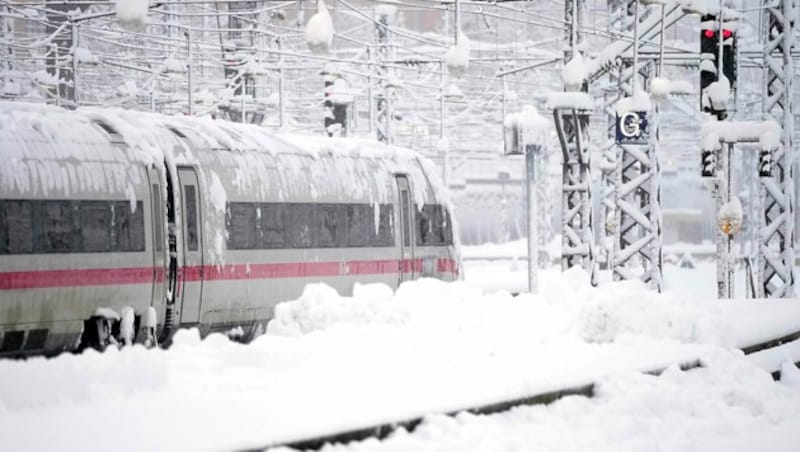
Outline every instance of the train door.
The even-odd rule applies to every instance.
[[[203,248],[200,193],[197,174],[193,168],[179,166],[178,170],[181,192],[183,251],[182,280],[180,319],[180,324],[187,324],[198,323],[200,319],[201,300],[203,284]]]
[[[162,190],[161,176],[156,168],[152,167],[148,169],[148,176],[150,184],[151,223],[150,221],[151,232],[150,237],[152,242],[153,258],[153,282],[152,305],[160,307],[166,298],[165,293],[166,259],[164,232],[165,228],[164,214],[165,210],[165,199]]]
[[[398,175],[396,178],[398,187],[400,212],[399,214],[401,241],[401,257],[399,282],[407,281],[414,279],[415,274],[414,261],[414,216],[411,189],[408,179],[405,175]]]

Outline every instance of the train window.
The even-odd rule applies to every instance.
[[[393,206],[389,204],[381,205],[377,217],[374,212],[374,206],[367,204],[322,204],[300,203],[290,204],[268,203],[229,203],[227,207],[226,224],[228,236],[227,240],[229,249],[283,249],[290,248],[394,246]]]
[[[186,238],[188,251],[197,251],[199,247],[197,216],[197,208],[196,191],[194,185],[185,185],[184,188],[185,203],[186,209],[185,215],[186,227]]]
[[[81,219],[81,223],[80,232],[83,246],[81,251],[88,252],[102,252],[109,251],[111,247],[111,231],[112,211],[108,202],[102,201],[84,201],[80,203]]]
[[[287,229],[288,245],[293,248],[311,248],[313,245],[314,230],[313,232],[314,205],[306,203],[300,203],[296,204],[288,204],[288,225]]]
[[[377,235],[374,234],[374,227],[373,230],[373,237],[372,246],[394,246],[393,210],[393,206],[389,204],[384,204],[379,206],[378,226]]]
[[[33,206],[31,201],[23,200],[7,200],[2,203],[2,209],[0,209],[0,254],[21,254],[33,252]]]
[[[69,201],[44,201],[41,206],[41,224],[42,238],[40,246],[42,251],[48,253],[60,253],[72,251],[72,225],[70,215],[71,210]]]
[[[365,240],[370,236],[370,225],[373,219],[372,210],[372,206],[364,204],[352,204],[347,206],[347,215],[348,237],[347,244],[352,247],[366,246]]]
[[[442,205],[425,204],[416,216],[417,226],[417,239],[416,241],[418,246],[437,246],[448,245],[452,243],[452,227],[451,229],[449,214]]]
[[[452,219],[450,213],[451,212],[444,207],[444,245],[453,245],[453,234]]]
[[[256,210],[256,205],[252,203],[229,203],[226,217],[227,223],[227,233],[228,231],[227,244],[228,249],[253,249],[257,248],[258,239],[257,235],[258,231],[258,226]]]
[[[338,204],[319,204],[315,210],[315,220],[314,229],[318,231],[317,238],[317,246],[322,247],[330,247],[345,246],[347,235],[345,232],[347,211],[346,213],[346,205]]]
[[[285,205],[279,204],[261,204],[262,237],[263,249],[278,249],[286,247],[286,214],[287,210]]]
[[[410,236],[409,219],[403,217],[403,223],[402,227],[403,233],[403,246],[407,247],[410,246]],[[401,194],[401,208],[404,216],[410,214],[409,203],[409,195],[407,190],[403,190]]]
[[[152,210],[154,217],[154,246],[156,251],[163,251],[163,211],[161,199],[160,185],[153,184],[152,187],[153,206]]]
[[[144,242],[144,219],[142,201],[137,201],[132,211],[131,203],[128,201],[118,201],[113,204],[113,225],[112,232],[115,242],[113,248],[116,251],[142,251],[145,249]]]

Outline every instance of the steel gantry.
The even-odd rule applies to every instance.
[[[792,55],[795,23],[798,5],[796,0],[764,0],[764,61],[765,65],[763,109],[765,119],[774,119],[782,128],[781,145],[771,157],[771,177],[759,179],[763,202],[759,242],[758,265],[759,272],[757,276],[759,296],[779,298],[786,298],[795,296],[794,257],[794,185],[792,166],[795,151],[792,144],[793,131],[792,82],[794,75]]]

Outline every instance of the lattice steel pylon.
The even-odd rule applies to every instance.
[[[562,151],[562,240],[561,253],[562,271],[574,267],[582,267],[590,276],[592,284],[597,284],[597,276],[594,251],[594,237],[592,224],[591,169],[591,157],[588,133],[590,113],[569,101],[555,107],[553,111],[555,125]],[[566,62],[570,61],[577,49],[581,39],[580,27],[585,9],[585,0],[565,0],[566,45],[564,53]],[[567,93],[567,97],[582,93],[591,102],[586,93],[587,84],[583,82],[582,86],[565,87],[566,91],[574,90],[578,93]]]
[[[615,190],[617,207],[615,214],[618,225],[612,264],[614,280],[639,279],[658,291],[662,290],[662,232],[660,205],[660,168],[656,135],[658,130],[652,130],[649,142],[643,145],[621,145],[621,168]],[[649,119],[657,128],[658,120],[656,111],[649,111]]]
[[[793,142],[792,80],[794,76],[793,62],[791,53],[794,39],[794,22],[797,5],[797,0],[764,0],[765,32],[764,40],[765,92],[763,99],[763,108],[765,119],[772,119],[782,126],[781,146],[772,157],[772,177],[760,179],[763,206],[759,242],[758,264],[760,271],[758,285],[761,292],[759,296],[775,298],[789,298],[795,295],[794,256],[794,184],[792,166],[794,155]]]
[[[615,235],[611,266],[614,280],[639,279],[658,291],[662,291],[662,217],[660,209],[660,169],[658,147],[658,111],[641,99],[648,96],[640,91],[636,78],[641,68],[638,64],[638,5],[634,4],[634,60],[630,68],[632,97],[618,102],[616,110],[623,123],[629,115],[636,123],[636,129],[641,131],[637,140],[628,140],[619,147],[619,166],[615,186]],[[624,66],[619,79],[621,91],[627,81]],[[646,113],[647,123],[641,116]],[[652,71],[642,71],[649,75]],[[644,131],[645,126],[651,130]]]
[[[610,268],[613,261],[614,244],[616,233],[616,181],[619,176],[619,146],[614,142],[616,117],[614,104],[623,97],[630,92],[629,80],[632,74],[630,63],[620,60],[617,67],[608,71],[608,84],[605,89],[603,108],[607,116],[608,140],[603,146],[600,162],[600,181],[601,191],[599,249],[601,266]],[[628,32],[632,24],[629,19],[632,3],[637,0],[609,0],[607,3],[609,16],[608,29],[611,36],[618,39],[623,34]]]
[[[4,5],[0,11],[0,38],[6,41],[7,47],[1,49],[3,56],[0,62],[0,72],[3,76],[0,87],[0,98],[8,96],[13,97],[14,93],[12,92],[16,83],[12,74],[14,70],[14,48],[11,44],[15,34],[14,21],[11,17],[9,7]]]
[[[393,101],[394,89],[390,81],[390,70],[382,63],[391,59],[392,49],[390,43],[390,32],[389,28],[391,17],[388,13],[383,12],[378,15],[376,24],[377,38],[377,53],[378,63],[375,68],[379,86],[376,95],[376,104],[375,123],[376,137],[378,141],[390,144],[394,143],[393,122]]]
[[[562,271],[577,266],[581,267],[590,275],[592,283],[596,284],[596,268],[594,256],[591,195],[591,177],[590,152],[588,132],[589,122],[589,111],[574,108],[555,108],[554,119],[562,151]]]

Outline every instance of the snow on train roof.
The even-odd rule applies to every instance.
[[[87,119],[61,109],[35,104],[0,102],[0,148],[4,162],[0,167],[0,191],[22,197],[46,195],[57,192],[70,196],[81,194],[88,196],[104,194],[136,197],[133,187],[141,182],[141,170],[131,167],[129,158],[123,150],[110,147],[106,136]]]
[[[140,163],[157,164],[166,161],[171,165],[199,163],[199,156],[192,153],[193,149],[230,151],[234,154],[266,153],[293,167],[303,166],[287,157],[296,156],[318,160],[323,156],[375,161],[389,171],[408,175],[416,189],[414,193],[415,202],[420,206],[427,201],[446,202],[443,185],[431,163],[413,151],[363,139],[339,139],[288,134],[273,134],[263,127],[198,117],[169,116],[153,113],[94,107],[83,107],[73,111],[47,105],[0,101],[0,141],[16,142],[19,148],[12,154],[4,149],[3,155],[39,162],[50,159],[60,166],[42,172],[38,182],[27,182],[10,174],[9,165],[0,170],[6,185],[25,186],[43,184],[69,192],[72,185],[72,191],[126,191],[126,187],[114,186],[125,183],[125,177],[86,175],[80,179],[92,179],[88,182],[72,180],[63,164],[72,158],[76,162],[112,160],[120,164]],[[108,145],[115,135],[127,145],[127,149],[116,149]],[[350,186],[355,189],[364,182],[354,173]],[[238,182],[244,187],[261,181],[249,181],[246,177]],[[194,146],[181,146],[181,139],[188,141]],[[387,194],[381,193],[375,201],[383,201]],[[47,178],[50,173],[66,173]],[[212,182],[217,175],[211,174]]]

